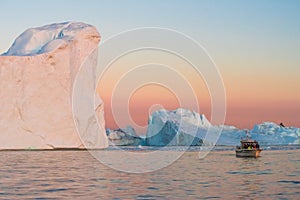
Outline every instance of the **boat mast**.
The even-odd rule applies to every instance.
[[[247,129],[245,129],[246,135],[246,140],[249,140],[250,138],[249,130]]]

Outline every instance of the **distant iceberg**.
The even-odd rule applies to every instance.
[[[173,111],[168,111],[163,109],[155,112],[149,117],[149,121],[148,126],[146,137],[146,144],[152,146],[195,146],[202,145],[203,141],[197,134],[211,126],[210,122],[206,118],[205,116],[195,112],[180,108]]]
[[[173,111],[169,111],[162,109],[154,112],[149,118],[148,128],[146,136],[146,144],[152,146],[187,146],[201,145],[203,142],[209,144],[215,143],[210,135],[206,135],[209,128],[212,130],[211,134],[215,132],[221,132],[216,144],[221,145],[234,146],[239,144],[241,138],[245,136],[245,131],[232,126],[222,125],[212,125],[203,114],[201,114],[182,108]],[[263,145],[279,145],[300,144],[299,140],[300,134],[300,129],[293,127],[284,127],[271,122],[266,122],[256,125],[250,131],[252,139],[259,141]]]
[[[284,127],[279,125],[272,122],[264,122],[264,123],[256,125],[254,127],[251,131],[252,138],[258,140],[263,144],[268,145],[272,145],[293,144],[300,144],[300,129],[295,127]]]
[[[138,146],[143,144],[143,139],[137,135],[135,131],[131,126],[127,126],[126,128],[122,128],[114,130],[108,129],[106,129],[106,133],[109,140],[110,145],[115,146]]]

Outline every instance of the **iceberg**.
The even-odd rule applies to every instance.
[[[105,131],[104,110],[102,101],[98,98],[96,106],[93,99],[82,97],[81,105],[92,104],[95,108],[96,114],[82,113],[87,119],[84,123],[78,123],[78,116],[73,117],[72,104],[73,86],[80,68],[86,59],[92,59],[91,63],[96,63],[98,55],[96,51],[101,37],[95,27],[84,23],[76,22],[66,22],[64,23],[57,23],[35,28],[31,28],[27,30],[18,37],[8,51],[0,56],[0,149],[44,149],[67,148],[85,148],[86,143],[92,148],[104,148],[108,146],[108,141]],[[88,90],[95,91],[95,75],[91,73],[86,73],[84,81],[82,85]],[[77,132],[78,127],[82,130],[86,130],[81,136]],[[96,115],[100,123],[99,125],[97,124]],[[88,69],[87,72],[93,71],[93,69]],[[91,67],[95,69],[96,65]]]
[[[114,130],[108,129],[106,129],[106,133],[110,143],[113,146],[137,146],[142,144],[142,138],[140,138],[136,133],[132,126],[127,126],[126,128],[122,128]]]
[[[149,118],[148,128],[146,136],[146,141],[148,145],[153,146],[182,146],[206,145],[210,145],[214,143],[214,133],[221,132],[216,144],[217,145],[235,146],[239,144],[241,139],[246,136],[245,130],[233,126],[223,125],[212,125],[203,114],[201,114],[182,108],[173,111],[169,111],[162,109],[154,112]],[[258,141],[262,145],[281,145],[300,144],[300,129],[295,127],[284,127],[271,122],[266,122],[256,125],[250,132],[251,138]],[[209,133],[213,135],[208,134],[208,129],[213,130]]]
[[[146,136],[146,144],[152,146],[196,146],[200,145],[204,142],[198,135],[198,133],[211,126],[210,122],[206,118],[205,116],[192,111],[181,108],[173,111],[168,111],[163,109],[156,111],[149,117],[149,121]]]
[[[286,127],[276,124],[272,122],[263,122],[262,124],[258,124],[254,126],[254,128],[250,131],[252,138],[258,140],[263,145],[282,145],[299,144],[300,134],[300,129],[295,127]]]
[[[260,124],[254,125],[253,129],[249,130],[250,136],[253,139],[259,141],[260,144],[264,146],[269,145],[293,145],[299,144],[300,133],[300,129],[295,127],[283,127],[272,122],[264,122]],[[217,144],[222,145],[230,145],[228,146],[239,145],[240,139],[245,137],[245,130],[241,129],[231,126],[222,126],[222,132],[218,141]]]

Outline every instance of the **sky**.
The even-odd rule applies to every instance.
[[[0,52],[4,53],[11,45],[16,37],[26,29],[56,22],[73,21],[79,21],[94,25],[100,33],[103,40],[126,30],[142,27],[159,27],[171,29],[184,33],[203,45],[217,66],[223,80],[226,93],[226,124],[234,125],[240,128],[252,128],[254,124],[270,121],[287,125],[300,127],[300,29],[300,1],[294,0],[198,0],[108,0],[86,0],[42,1],[34,0],[20,1],[16,0],[6,1],[0,0],[1,9],[0,16]],[[135,123],[144,127],[147,123],[149,113],[158,108],[176,109],[180,104],[174,93],[166,88],[155,84],[141,87],[132,93],[129,102],[129,110]],[[201,112],[210,118],[211,114],[211,108],[210,95],[202,78],[191,75],[187,75],[196,92]],[[111,109],[111,102],[112,86],[103,82],[99,92],[105,104],[105,114],[107,127],[114,128],[118,126],[114,121]],[[115,74],[127,63],[128,70],[135,61],[132,57],[129,63],[126,59],[117,63],[112,74],[107,74],[107,79]],[[190,70],[186,64],[178,62],[172,64],[183,73]],[[146,59],[151,58],[156,52],[148,52]],[[194,78],[199,80],[194,82]]]

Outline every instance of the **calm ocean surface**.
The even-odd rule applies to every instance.
[[[101,164],[86,151],[0,151],[0,199],[117,199],[216,199],[299,199],[300,195],[300,147],[278,150],[264,150],[259,158],[236,158],[233,150],[221,149],[212,152],[203,160],[198,160],[198,152],[192,150],[186,153],[178,160],[170,166],[154,172],[142,174],[130,174],[113,170]],[[113,154],[118,154],[118,150],[107,150]]]

